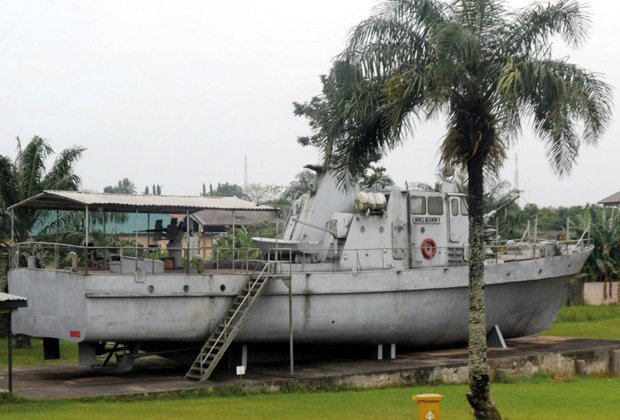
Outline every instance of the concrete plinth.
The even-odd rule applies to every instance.
[[[610,365],[610,372],[615,375],[620,375],[620,349],[616,349],[618,350],[611,350]]]
[[[433,381],[442,381],[448,383],[463,383],[467,381],[467,348],[462,348],[412,352],[400,347],[397,359],[370,360],[365,354],[354,357],[338,357],[298,361],[295,366],[296,377],[291,377],[287,365],[280,362],[259,364],[250,364],[243,381],[245,388],[265,388],[276,391],[292,382],[310,388],[344,385],[367,388],[394,385],[408,385]],[[28,398],[50,398],[153,393],[205,388],[214,388],[240,384],[235,370],[216,369],[208,382],[201,383],[183,380],[187,367],[159,358],[145,358],[136,360],[134,370],[128,373],[120,374],[112,367],[93,369],[70,364],[31,366],[18,366],[15,370],[17,393]],[[488,361],[491,373],[496,380],[531,376],[540,372],[564,373],[573,374],[577,365],[580,372],[594,374],[620,370],[620,341],[547,337],[532,337],[505,341],[509,349],[489,349]],[[0,389],[4,386],[5,378],[0,378]],[[248,350],[248,357],[252,355],[252,345]]]

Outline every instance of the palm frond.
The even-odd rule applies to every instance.
[[[22,199],[26,199],[41,192],[41,182],[45,172],[45,162],[48,156],[54,152],[48,141],[38,136],[35,136],[20,153],[18,165],[18,170],[20,177],[20,183]]]
[[[612,96],[611,88],[596,75],[575,65],[558,60],[548,59],[544,60],[529,60],[519,63],[518,95],[526,111],[532,118],[535,131],[547,144],[547,155],[553,168],[560,176],[569,173],[578,154],[582,139],[587,144],[595,144],[611,122]],[[579,136],[576,125],[582,121],[584,127],[583,136]]]
[[[69,190],[76,191],[79,187],[81,182],[81,178],[73,172],[74,165],[82,156],[86,148],[77,146],[72,147],[64,150],[59,154],[50,170],[44,178],[43,177],[42,184],[44,189]]]
[[[506,40],[506,52],[513,54],[530,54],[533,50],[544,51],[553,36],[559,36],[568,45],[575,48],[580,47],[588,37],[591,24],[591,20],[586,8],[574,0],[559,0],[545,4],[536,3],[518,12],[513,14],[513,22],[507,31],[509,35]]]
[[[363,21],[352,30],[347,47],[340,56],[338,60],[351,62],[360,66],[365,75],[369,77],[385,77],[398,70],[403,63],[419,63],[424,62],[427,49],[427,40],[434,31],[435,26],[444,21],[446,5],[440,2],[431,0],[391,0],[382,4],[375,9],[376,14]]]
[[[17,169],[10,158],[0,155],[0,180],[2,180],[0,183],[0,207],[8,207],[20,201],[19,196],[19,183]]]

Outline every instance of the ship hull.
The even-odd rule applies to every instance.
[[[55,338],[76,342],[136,342],[203,343],[219,322],[234,297],[247,281],[246,274],[167,274],[136,277],[132,274],[85,274],[22,268],[9,272],[9,285],[11,293],[27,297],[30,305],[13,316],[13,328],[16,333]],[[468,266],[426,268],[424,269],[351,272],[292,272],[293,335],[296,343],[319,344],[395,344],[420,347],[439,346],[464,343],[468,336]],[[485,267],[487,326],[499,325],[505,338],[528,336],[545,331],[557,317],[569,281],[582,268],[589,251],[547,258],[489,265]],[[241,343],[282,343],[289,341],[289,290],[284,281],[273,278],[234,342]]]

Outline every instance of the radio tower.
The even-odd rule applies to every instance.
[[[247,159],[247,155],[245,155],[244,158],[244,190],[248,191],[247,190],[248,186],[248,174]]]
[[[514,178],[515,176],[514,183],[514,189],[518,191],[519,191],[519,178],[518,159],[518,155],[519,154],[515,153],[515,173]]]

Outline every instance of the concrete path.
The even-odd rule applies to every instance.
[[[296,381],[310,387],[345,384],[366,387],[434,380],[449,382],[464,382],[467,378],[467,349],[461,348],[420,352],[398,353],[395,360],[381,360],[338,358],[297,362],[295,377],[288,373],[288,363],[274,363],[250,365],[243,381],[244,386],[251,388],[265,386],[275,390],[292,381]],[[75,364],[53,364],[33,366],[19,366],[15,368],[15,389],[18,394],[28,398],[70,398],[167,392],[203,388],[210,388],[239,384],[239,380],[234,371],[216,370],[208,383],[201,383],[184,380],[186,367],[158,357],[138,359],[133,371],[118,374],[112,367],[95,369],[80,367]],[[599,372],[609,368],[612,350],[620,350],[620,341],[547,337],[532,337],[507,341],[509,349],[490,349],[489,362],[492,372],[501,369],[517,376],[527,376],[542,370],[575,373],[576,360],[584,360],[586,373]],[[1,369],[0,374],[0,388],[6,387],[6,369]],[[578,365],[583,369],[583,362]]]

